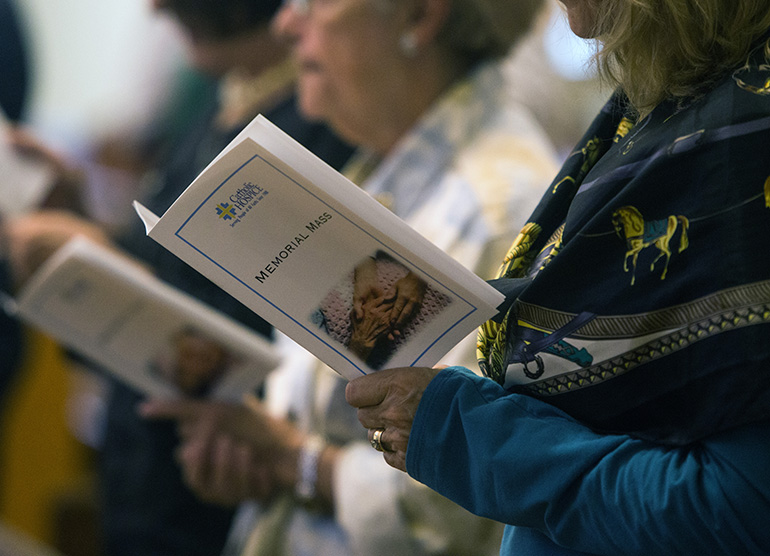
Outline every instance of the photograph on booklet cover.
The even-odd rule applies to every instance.
[[[451,297],[439,291],[382,250],[364,259],[341,280],[324,298],[320,305],[311,315],[311,320],[332,338],[347,348],[373,369],[378,370],[386,365],[395,351],[402,345],[426,323],[438,316],[445,307],[451,303]]]

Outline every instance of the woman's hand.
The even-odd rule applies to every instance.
[[[14,218],[9,218],[4,224],[8,245],[9,258],[13,272],[15,288],[20,288],[33,273],[57,250],[74,237],[79,235],[84,236],[102,245],[110,245],[107,234],[99,226],[65,211],[46,210]]]
[[[406,471],[406,452],[413,420],[425,388],[441,369],[435,368],[424,368],[410,367],[384,370],[354,379],[346,386],[346,399],[349,404],[358,408],[358,418],[362,425],[369,430],[370,442],[374,430],[382,429],[381,441],[384,452],[384,460],[394,468]]]
[[[50,169],[52,176],[52,182],[47,196],[43,201],[42,206],[51,209],[67,210],[79,214],[84,214],[83,200],[86,177],[84,169],[75,165],[62,154],[56,152],[28,130],[13,125],[8,131],[7,140],[20,155],[45,165]]]
[[[202,397],[208,394],[215,386],[218,380],[226,373],[233,357],[226,347],[216,340],[190,327],[179,332],[161,354],[154,360],[154,364],[160,374],[169,382],[176,385],[185,396],[192,397]]]
[[[279,492],[293,489],[296,479],[297,455],[305,436],[288,422],[269,416],[261,407],[251,408],[232,403],[183,400],[151,400],[140,405],[140,415],[150,419],[168,419],[176,421],[181,441],[176,455],[182,468],[184,480],[193,491],[204,500],[223,505],[234,505],[244,500],[255,499],[264,502],[268,501]]]

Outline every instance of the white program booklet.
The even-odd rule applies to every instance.
[[[219,399],[240,400],[245,392],[252,391],[279,362],[272,344],[262,336],[187,294],[156,278],[151,272],[134,261],[82,237],[76,237],[61,248],[43,265],[27,283],[16,299],[16,311],[22,320],[38,328],[71,349],[91,360],[135,388],[151,396],[169,397],[200,395]]]
[[[26,156],[18,152],[8,140],[9,123],[4,114],[0,110],[0,215],[16,215],[28,212],[38,207],[49,192],[53,183],[53,171],[48,164],[38,159]]]
[[[202,273],[347,379],[388,367],[433,365],[451,348],[494,314],[504,296],[435,246],[350,181],[323,162],[263,117],[259,115],[223,150],[160,218],[138,203],[134,203],[149,236]],[[407,319],[394,326],[394,307],[406,299],[415,303]]]

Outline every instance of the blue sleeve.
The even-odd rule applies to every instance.
[[[440,372],[426,390],[415,418],[407,453],[408,474],[473,512],[508,524],[536,529],[560,546],[596,554],[770,554],[770,472],[770,424],[766,422],[738,427],[685,447],[667,447],[621,435],[597,434],[557,409],[534,398],[506,392],[492,380],[482,378],[456,366]]]

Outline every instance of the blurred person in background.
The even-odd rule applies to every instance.
[[[386,0],[313,0],[286,2],[274,20],[274,30],[291,45],[298,71],[298,97],[302,113],[326,123],[358,149],[343,173],[430,240],[477,274],[491,278],[514,230],[522,225],[556,168],[552,145],[525,107],[513,101],[501,70],[504,58],[535,21],[543,4],[538,0],[418,0],[406,2]],[[228,546],[229,553],[357,556],[496,553],[502,526],[474,516],[386,466],[371,448],[344,398],[345,381],[300,348],[278,336],[286,357],[284,365],[267,380],[265,403],[251,410],[235,405],[188,402],[151,402],[141,407],[148,419],[176,419],[184,440],[179,453],[188,482],[203,498],[227,504],[255,498],[254,525],[245,543]],[[472,360],[476,341],[471,337],[448,360]],[[419,296],[419,288],[404,288],[400,295],[406,303]]]

